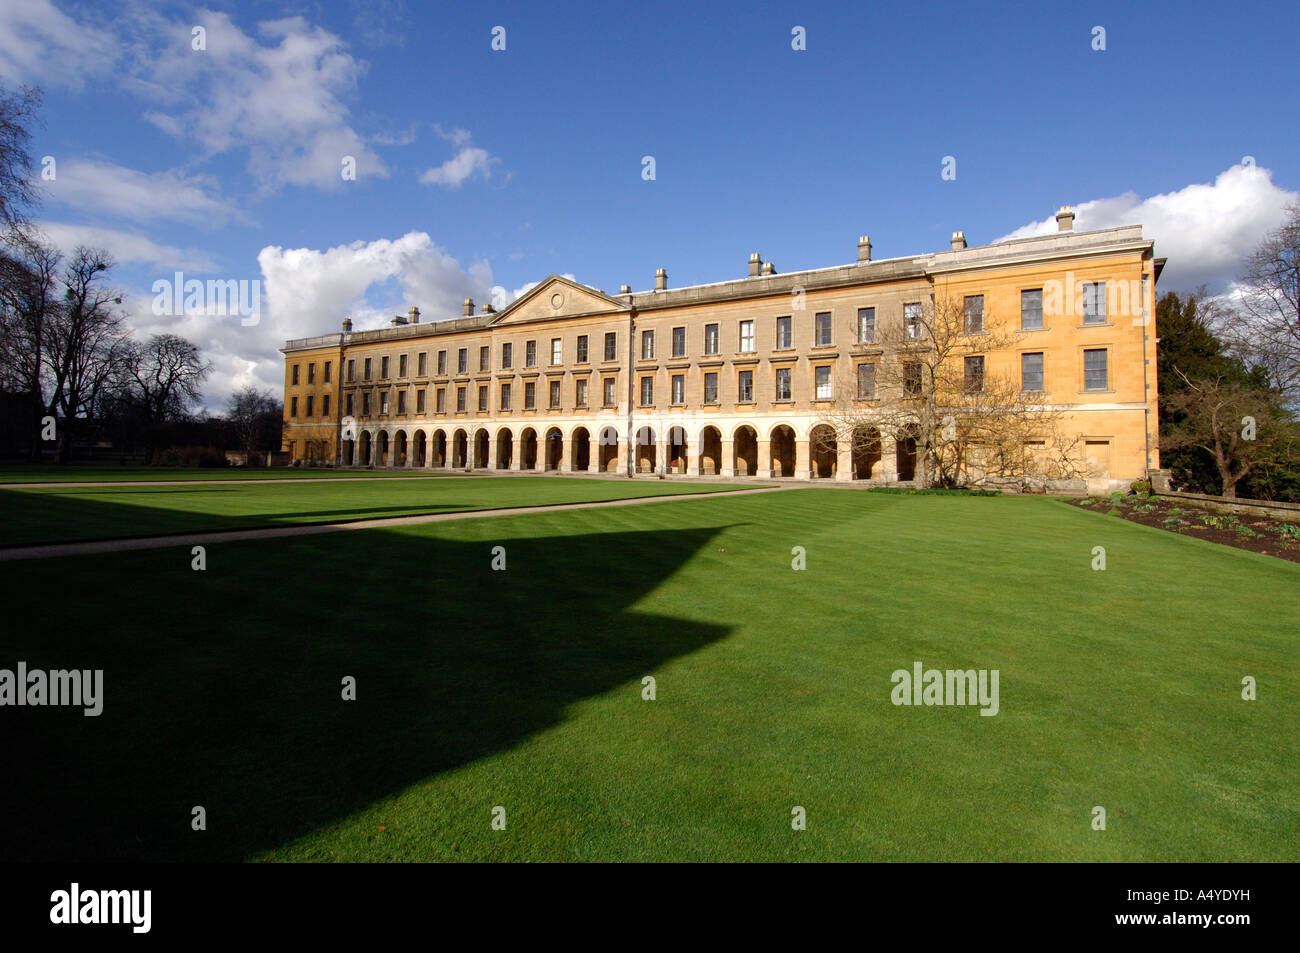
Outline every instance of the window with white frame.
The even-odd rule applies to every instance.
[[[775,374],[775,392],[777,401],[790,401],[792,398],[792,375],[791,368],[787,367],[777,368]]]
[[[908,338],[915,339],[920,339],[923,335],[922,304],[917,303],[904,304],[904,323],[905,333]]]
[[[832,315],[829,311],[815,314],[815,346],[820,347],[832,346]]]
[[[1045,391],[1044,382],[1044,352],[1030,352],[1021,355],[1022,373],[1022,392],[1041,392]]]
[[[963,307],[964,325],[964,331],[968,334],[979,334],[984,332],[984,295],[971,295],[964,297]]]
[[[1043,290],[1039,289],[1021,290],[1021,330],[1035,330],[1044,328],[1043,317]]]
[[[866,344],[874,342],[875,336],[875,307],[870,307],[858,308],[857,344]]]
[[[831,385],[831,366],[820,366],[815,369],[815,399],[820,400],[828,400],[832,398]]]
[[[792,316],[781,316],[776,318],[776,337],[775,350],[782,350],[790,349],[793,347],[792,338]]]
[[[1106,324],[1107,318],[1106,283],[1101,281],[1094,283],[1082,283],[1083,323],[1088,324]]]
[[[739,323],[739,351],[743,353],[750,353],[755,351],[754,325],[753,320],[744,320]]]
[[[874,399],[876,395],[876,366],[871,363],[859,364],[857,369],[858,399]]]

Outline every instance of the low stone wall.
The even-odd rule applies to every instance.
[[[1242,515],[1264,516],[1296,523],[1300,523],[1300,503],[1276,502],[1240,498],[1236,499],[1195,493],[1164,490],[1155,490],[1153,495],[1161,498],[1182,500],[1191,505],[1220,512]]]

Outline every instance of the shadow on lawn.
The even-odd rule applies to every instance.
[[[156,491],[150,490],[143,494],[124,494],[109,501],[78,496],[86,491],[59,493],[12,491],[0,495],[0,548],[53,543],[170,535],[333,522],[484,509],[491,506],[458,503],[453,501],[427,502],[413,497],[409,502],[371,506],[338,504],[337,508],[233,515],[168,508],[146,503]],[[207,487],[202,492],[209,495],[214,489],[238,493],[243,487]],[[174,488],[180,492],[195,492],[187,488]]]
[[[730,628],[635,612],[630,608],[724,530],[709,528],[463,542],[416,533],[375,531],[211,548],[206,572],[190,571],[188,549],[12,564],[0,585],[11,616],[0,638],[0,668],[104,668],[104,713],[89,719],[78,709],[0,708],[0,737],[7,769],[0,790],[0,857],[10,860],[238,860],[293,840],[430,776],[488,756],[562,721],[565,706],[623,685],[630,705],[641,704],[639,679],[666,662],[726,636]],[[193,805],[207,808],[208,831],[189,830]],[[507,571],[489,569],[494,545],[506,546]],[[357,701],[341,701],[341,678],[357,678]]]

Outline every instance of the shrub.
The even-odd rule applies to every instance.
[[[901,487],[872,487],[867,492],[914,495],[936,495],[994,497],[1002,495],[1000,490],[952,488],[930,488],[920,489]]]
[[[1107,515],[1116,516],[1122,516],[1123,512],[1120,508],[1112,507],[1107,511]]]
[[[1130,491],[1136,494],[1144,496],[1150,494],[1152,489],[1150,482],[1145,480],[1133,481],[1130,485]]]

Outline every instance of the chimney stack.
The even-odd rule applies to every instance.
[[[872,245],[869,236],[864,235],[860,237],[858,245],[858,261],[861,263],[870,262]]]
[[[750,277],[758,276],[761,272],[762,261],[759,253],[755,252],[749,256],[749,269],[748,273]]]
[[[654,291],[667,291],[667,276],[665,268],[660,268],[656,270]]]
[[[409,310],[408,314],[409,316],[409,323],[414,324],[419,323],[420,311],[418,307],[412,306]]]
[[[473,315],[474,305],[473,299],[468,297],[464,299],[463,308],[463,315],[467,317]]]
[[[342,324],[342,331],[344,334],[348,334],[352,333],[352,328],[353,326],[350,317],[344,317]]]
[[[1056,219],[1058,223],[1058,231],[1063,232],[1072,231],[1075,217],[1074,209],[1070,206],[1066,205],[1061,207],[1056,215]]]
[[[631,290],[630,285],[624,284],[620,286],[619,293],[625,295],[631,294]]]
[[[761,271],[762,275],[767,276],[775,275],[776,271],[773,263],[769,262],[763,262]]]
[[[951,249],[954,251],[964,250],[967,246],[966,239],[963,231],[958,231],[952,232]]]
[[[496,310],[494,306],[490,303],[486,303],[482,306],[481,313],[484,314],[494,314]]]

